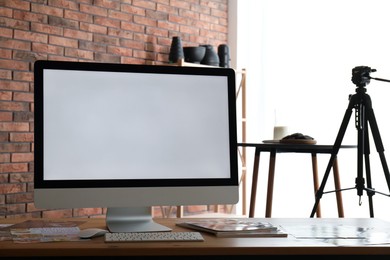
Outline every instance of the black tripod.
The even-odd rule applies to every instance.
[[[370,217],[374,217],[374,215],[372,196],[376,193],[388,196],[390,195],[379,192],[372,188],[369,154],[370,154],[369,143],[369,138],[368,123],[371,128],[372,134],[376,149],[379,154],[385,176],[389,190],[390,192],[390,176],[384,153],[384,149],[377,123],[372,107],[371,99],[366,92],[365,86],[369,83],[370,79],[373,79],[390,82],[389,80],[370,77],[370,72],[375,72],[376,70],[369,67],[361,66],[353,68],[352,72],[352,82],[357,85],[356,94],[350,96],[349,100],[349,104],[344,116],[342,123],[335,141],[330,159],[328,164],[321,184],[316,194],[316,200],[310,217],[313,217],[317,209],[320,200],[324,192],[324,188],[332,166],[336,158],[350,119],[352,113],[352,109],[355,109],[355,125],[358,132],[357,135],[358,140],[357,153],[357,178],[355,179],[356,187],[332,191],[335,192],[356,188],[360,203],[361,205],[361,196],[363,195],[363,191],[366,191],[369,201]],[[365,180],[363,176],[363,168],[364,164],[367,181],[367,188],[365,185]]]

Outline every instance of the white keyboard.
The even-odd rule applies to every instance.
[[[204,239],[200,232],[119,232],[115,233],[106,233],[104,239],[105,237],[105,242],[155,242],[176,241],[178,242],[183,241],[193,242],[196,241],[204,241]]]

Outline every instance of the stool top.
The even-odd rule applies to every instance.
[[[276,143],[238,143],[238,146],[245,147],[255,147],[257,151],[261,151],[278,152],[278,153],[285,152],[310,153],[327,153],[331,154],[331,153],[335,152],[334,145],[309,144],[298,144]],[[357,145],[341,145],[339,149],[350,148],[357,148]]]

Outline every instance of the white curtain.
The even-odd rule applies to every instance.
[[[390,23],[390,2],[385,0],[242,0],[233,2],[237,12],[236,23],[237,37],[229,40],[238,46],[232,58],[234,66],[247,69],[247,142],[258,142],[272,138],[273,125],[278,124],[288,125],[292,133],[299,132],[313,136],[319,144],[333,144],[340,128],[341,122],[349,102],[349,95],[355,93],[356,86],[351,81],[352,69],[357,66],[368,66],[378,71],[371,73],[372,77],[390,79],[390,37],[388,37],[388,27]],[[294,154],[279,154],[277,160],[274,192],[273,217],[309,217],[314,201],[310,155]],[[365,87],[371,98],[387,158],[390,164],[390,128],[388,99],[390,98],[390,83],[373,80]],[[338,154],[342,188],[354,188],[357,175],[357,159],[356,150],[340,150]],[[360,199],[355,189],[343,192],[345,217],[369,217],[368,202],[366,192]],[[390,194],[379,158],[371,137],[371,174],[374,189]],[[264,155],[261,159],[256,215],[264,217],[266,180],[268,172],[268,160]],[[377,194],[373,197],[375,217],[390,219],[390,197]],[[336,199],[334,193],[323,195],[321,202],[323,217],[337,217]],[[342,144],[357,144],[357,132],[354,125],[354,112]],[[321,180],[330,157],[329,155],[319,155],[319,172]],[[251,178],[253,151],[248,149],[248,173]],[[335,189],[331,173],[324,191]]]

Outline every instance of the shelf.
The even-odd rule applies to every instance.
[[[182,66],[199,67],[207,67],[214,68],[218,68],[220,67],[213,66],[202,64],[197,63],[185,62],[184,59],[181,59],[179,60],[175,63],[171,63],[168,65],[175,66]]]

